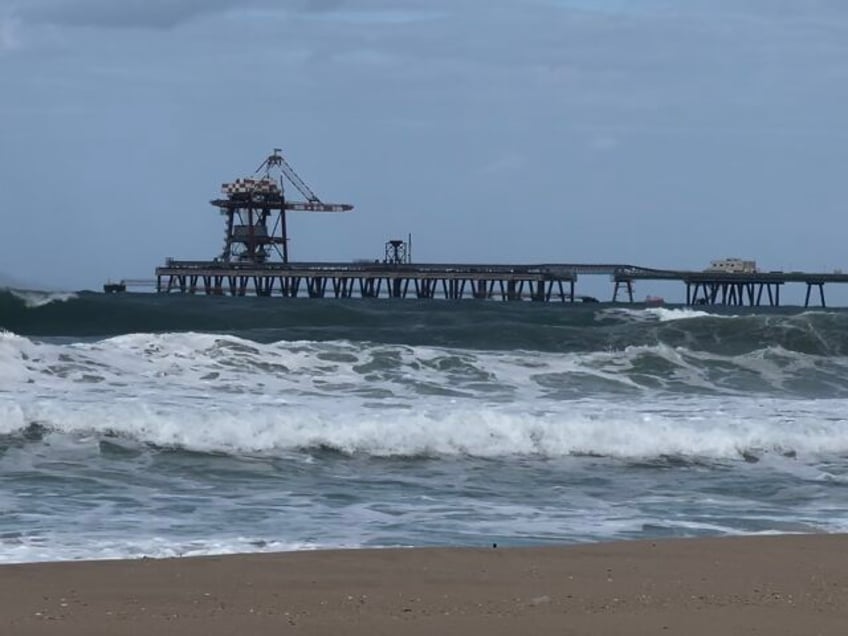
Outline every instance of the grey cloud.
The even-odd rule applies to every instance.
[[[254,166],[254,154],[279,142],[321,196],[357,203],[357,213],[339,220],[297,219],[295,252],[312,257],[362,257],[386,227],[414,231],[433,258],[491,258],[490,248],[505,251],[498,258],[534,258],[563,252],[561,236],[581,236],[568,245],[570,259],[594,242],[623,259],[632,245],[674,258],[675,244],[697,252],[697,262],[714,257],[716,248],[744,253],[764,237],[755,230],[721,234],[721,226],[760,209],[770,228],[797,210],[832,208],[835,224],[844,200],[844,138],[848,41],[840,27],[841,4],[800,0],[677,0],[665,11],[660,0],[631,0],[652,10],[592,11],[589,0],[245,0],[19,0],[14,13],[22,22],[23,52],[9,54],[3,81],[14,87],[0,103],[5,127],[0,152],[0,178],[11,192],[29,192],[16,201],[25,232],[37,232],[42,210],[52,211],[51,192],[10,186],[17,179],[29,184],[26,166],[59,139],[69,151],[53,189],[68,194],[50,250],[63,254],[65,235],[85,244],[92,234],[77,223],[114,224],[114,211],[88,205],[94,188],[88,175],[106,172],[110,195],[123,197],[141,182],[176,183],[172,195],[192,211],[175,219],[171,206],[151,205],[144,190],[120,209],[121,223],[131,223],[140,238],[136,256],[119,247],[86,251],[67,273],[69,280],[98,282],[108,258],[128,272],[146,272],[162,255],[201,256],[219,240],[219,225],[209,222],[202,198],[217,179]],[[108,152],[123,152],[127,144],[137,148],[138,176],[108,166]],[[0,270],[15,272],[18,263],[30,260],[24,243],[0,254]],[[503,210],[526,207],[524,190],[536,193],[546,204],[531,207],[519,224]],[[467,243],[482,227],[509,239],[500,245]],[[779,254],[795,233],[774,231],[773,248],[764,247],[757,257]],[[436,165],[440,206],[411,193],[430,187]],[[96,30],[26,28],[33,20],[58,25],[89,25]],[[220,46],[229,19],[242,37],[236,46]],[[221,87],[259,87],[248,100]],[[617,220],[633,231],[609,234],[608,226]],[[437,19],[399,20],[386,18],[429,13]],[[598,6],[625,7],[625,1],[593,0]],[[202,160],[185,168],[184,157],[197,151]],[[540,223],[553,228],[545,237],[532,230]],[[37,54],[40,43],[55,37],[45,54]],[[641,204],[641,215],[616,216]],[[833,254],[844,253],[834,233]],[[190,21],[216,14],[226,19]],[[264,19],[280,11],[287,19]],[[56,270],[32,274],[49,278]]]
[[[317,12],[334,10],[341,8],[344,4],[343,0],[305,0],[301,3],[303,10]]]
[[[692,0],[683,8],[675,10],[682,14],[689,13],[704,16],[711,16],[715,18],[755,20],[762,23],[783,22],[795,25],[806,23],[837,23],[844,24],[848,18],[848,4],[841,0]]]
[[[88,27],[169,29],[203,16],[242,9],[258,8],[299,13],[319,13],[345,9],[349,10],[383,8],[392,6],[389,2],[367,0],[356,2],[347,2],[343,0],[289,0],[283,3],[270,0],[18,0],[10,4],[14,14],[26,22]]]
[[[16,49],[18,45],[17,25],[15,19],[0,17],[0,53]]]
[[[343,0],[290,0],[284,3],[267,0],[28,0],[12,4],[15,14],[28,22],[73,26],[116,28],[138,28],[161,29],[172,28],[200,17],[232,10],[258,8],[313,12],[332,10],[342,5]]]
[[[18,5],[17,14],[24,20],[28,22],[74,26],[124,28],[171,28],[179,24],[200,16],[228,9],[238,4],[237,0],[122,0],[118,2],[111,0],[42,0]]]

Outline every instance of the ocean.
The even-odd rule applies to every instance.
[[[5,291],[0,299],[0,562],[19,562],[380,546],[515,546],[691,536],[848,531],[848,312],[838,310],[645,308],[625,305],[471,301],[324,300]]]

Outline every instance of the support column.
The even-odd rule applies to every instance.
[[[619,280],[615,279],[614,292],[612,302],[617,302],[617,298],[620,286],[624,285],[628,295],[628,299],[630,303],[634,303],[633,292],[633,286],[631,280]]]
[[[516,281],[510,279],[507,283],[507,296],[508,300],[516,300],[519,298],[516,291]]]
[[[540,281],[536,281],[535,288],[532,293],[532,300],[536,302],[543,302],[545,299],[545,282],[541,280]],[[531,289],[534,287],[531,281]]]
[[[809,307],[810,301],[811,291],[814,286],[818,287],[819,291],[820,301],[820,306],[825,309],[826,305],[823,288],[825,283],[821,282],[813,282],[807,281],[807,287],[804,306],[805,308]]]

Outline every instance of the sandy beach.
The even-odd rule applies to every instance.
[[[631,542],[556,548],[404,549],[324,551],[210,557],[5,565],[0,568],[0,633],[12,635],[41,634],[85,635],[176,634],[570,634],[845,634],[848,624],[848,535],[815,535]]]

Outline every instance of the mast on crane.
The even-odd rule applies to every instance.
[[[273,153],[265,159],[252,176],[222,184],[222,192],[226,198],[210,201],[226,218],[226,232],[225,243],[221,258],[226,262],[263,263],[274,260],[275,255],[284,263],[289,263],[286,211],[323,212],[344,212],[354,209],[351,204],[323,203],[297,174],[283,156],[280,148],[274,148]],[[288,201],[285,196],[285,182],[290,183],[307,201]]]

